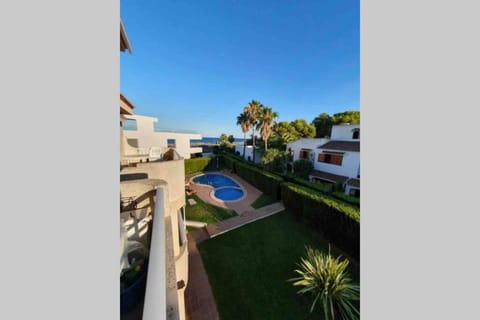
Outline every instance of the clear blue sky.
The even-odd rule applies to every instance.
[[[298,118],[303,118],[310,122],[323,111],[331,115],[348,110],[360,110],[359,101],[360,83],[359,79],[360,65],[359,0],[352,1],[318,0],[314,1],[272,0],[267,1],[235,0],[177,0],[160,1],[121,0],[121,16],[133,49],[133,54],[121,53],[121,90],[135,105],[134,113],[158,117],[160,128],[193,130],[205,136],[218,136],[223,133],[244,137],[236,122],[236,118],[247,103],[253,99],[258,100],[279,113],[278,121],[291,121]]]

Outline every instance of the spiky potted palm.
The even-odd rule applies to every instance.
[[[300,286],[304,287],[297,292],[300,294],[311,293],[314,298],[310,310],[311,313],[319,300],[320,300],[324,315],[325,320],[330,320],[339,319],[346,320],[359,319],[359,311],[351,301],[359,301],[359,286],[353,283],[347,271],[349,261],[340,257],[335,258],[331,256],[330,251],[326,254],[310,247],[306,247],[307,254],[305,258],[301,257],[301,262],[297,264],[300,268],[293,271],[300,276],[288,280],[292,281],[294,286]]]

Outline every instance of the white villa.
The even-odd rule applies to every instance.
[[[191,147],[190,140],[195,139],[202,139],[202,135],[195,133],[187,133],[175,132],[159,131],[155,129],[155,123],[158,122],[158,118],[134,114],[131,115],[124,115],[124,124],[123,122],[124,136],[126,137],[128,145],[133,148],[136,148],[140,154],[148,154],[152,148],[159,148],[162,154],[170,148],[174,148],[179,155],[185,159],[190,159],[192,154],[202,153],[202,147]]]
[[[300,159],[306,159],[313,162],[314,170],[310,176],[310,180],[316,180],[333,183],[341,182],[345,188],[345,193],[349,195],[359,196],[360,192],[360,124],[346,124],[342,125],[333,125],[331,132],[331,138],[311,139],[303,138],[287,144],[287,150],[291,151],[293,157],[293,161]]]
[[[253,161],[253,146],[249,145],[248,144],[245,148],[245,154],[244,159],[248,161]],[[261,161],[261,154],[258,147],[256,145],[255,159],[255,163],[260,163]],[[242,143],[242,145],[235,145],[235,152],[239,152],[241,157],[243,154],[244,147]]]
[[[128,266],[132,264],[129,248],[143,246],[147,250],[148,266],[143,289],[134,295],[140,303],[121,314],[121,319],[141,319],[145,320],[156,319],[186,319],[184,293],[188,283],[188,253],[185,220],[185,186],[184,159],[199,150],[189,148],[189,139],[198,139],[200,135],[168,134],[154,132],[153,125],[155,118],[133,115],[134,106],[126,97],[120,94],[120,216],[120,273],[124,272]],[[121,22],[120,43],[121,51],[133,52]],[[129,119],[136,119],[138,131],[123,131],[122,125]],[[168,148],[167,139],[175,139],[175,145]],[[122,299],[127,295],[121,294]],[[122,289],[123,294],[127,291]]]

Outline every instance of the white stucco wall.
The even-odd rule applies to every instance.
[[[245,151],[245,155],[244,159],[247,160],[249,156],[252,162],[253,160],[253,146],[246,146]],[[243,154],[243,145],[235,145],[235,151],[239,151],[241,157]],[[257,151],[255,155],[255,161],[256,163],[260,163],[261,159],[261,155],[257,148]]]
[[[336,125],[332,126],[331,135],[331,140],[346,140],[359,141],[359,139],[352,139],[353,132],[352,130],[356,129],[360,129],[360,124],[353,124],[349,125]]]
[[[168,139],[175,139],[175,149],[179,154],[182,157],[189,160],[192,153],[201,153],[203,149],[198,147],[190,148],[190,139],[202,139],[201,134],[187,133],[163,132],[156,132],[154,129],[154,123],[157,122],[157,118],[138,115],[129,115],[125,117],[136,121],[137,126],[137,130],[124,130],[124,136],[128,139],[138,139],[138,148],[147,150],[151,147],[160,147],[167,148],[168,144]]]
[[[357,178],[357,176],[360,164],[360,152],[345,152],[344,157],[343,155],[342,165],[340,166],[328,163],[318,162],[318,154],[322,152],[322,149],[316,149],[315,152],[315,156],[314,169],[321,171],[324,171],[330,173],[349,177],[353,178]]]
[[[316,149],[321,145],[326,144],[329,140],[330,139],[322,138],[299,138],[301,139],[288,143],[286,149],[288,150],[290,147],[293,151],[293,161],[295,161],[299,159],[299,153],[301,149],[311,149],[315,154],[316,155],[318,150]]]

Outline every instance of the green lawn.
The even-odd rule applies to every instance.
[[[259,196],[251,205],[254,209],[257,209],[273,203],[275,202],[275,201],[265,194],[263,194]]]
[[[234,210],[222,208],[215,206],[209,204],[200,199],[197,195],[194,194],[190,196],[186,196],[186,219],[196,221],[208,223],[214,223],[237,215]],[[188,199],[193,198],[197,203],[193,206],[189,204]]]
[[[311,296],[296,294],[300,287],[294,287],[288,279],[297,276],[293,271],[301,257],[305,255],[305,245],[310,245],[322,250],[328,251],[328,243],[299,222],[295,221],[289,212],[284,211],[201,243],[198,245],[215,297],[221,320],[242,319],[323,319],[323,315],[319,307],[310,315]],[[359,267],[350,263],[351,277],[355,282],[359,283]]]

